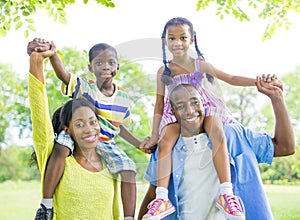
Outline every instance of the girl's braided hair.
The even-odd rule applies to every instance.
[[[189,26],[189,30],[191,34],[191,35],[194,39],[194,43],[196,52],[199,58],[203,59],[204,61],[204,57],[200,50],[199,51],[197,40],[196,33],[194,30],[193,25],[188,19],[181,17],[177,17],[173,18],[166,23],[163,30],[161,39],[162,41],[163,62],[164,64],[164,71],[162,76],[161,79],[164,84],[168,85],[172,83],[170,76],[171,76],[171,72],[168,66],[168,61],[166,60],[166,56],[165,45],[166,35],[167,29],[171,26],[183,25],[187,25]],[[206,74],[207,79],[211,82],[213,81],[213,76]]]

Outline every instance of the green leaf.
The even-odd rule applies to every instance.
[[[6,29],[5,31],[1,26],[0,31],[0,35],[3,37],[5,37],[7,32],[6,33]]]
[[[109,2],[108,5],[108,7],[114,8],[115,6],[116,5],[112,2]]]
[[[24,37],[27,38],[28,38],[29,33],[28,30],[25,30],[24,33]]]
[[[19,21],[20,20],[20,16],[16,16],[13,20],[15,22]]]
[[[15,30],[18,30],[23,24],[23,22],[18,22],[15,27]]]
[[[66,24],[67,22],[65,17],[63,16],[59,16],[59,20],[62,24]]]
[[[32,25],[29,25],[27,26],[31,31],[36,32],[36,28]]]
[[[30,18],[26,18],[25,21],[27,21],[29,23],[34,23],[34,20]]]
[[[51,9],[48,9],[47,16],[50,17],[54,14],[53,13],[54,9],[53,8],[49,8]]]

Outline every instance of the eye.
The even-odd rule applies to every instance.
[[[184,41],[188,38],[185,36],[184,36],[180,37],[181,42],[182,41]]]
[[[175,40],[175,38],[173,37],[169,37],[168,40],[171,41]]]
[[[109,64],[110,65],[112,66],[116,64],[116,62],[114,61],[110,61]]]
[[[102,63],[104,62],[98,61],[97,60],[96,65],[100,66],[104,64]]]
[[[175,108],[180,111],[184,109],[184,105],[179,105]]]
[[[77,122],[76,124],[75,122],[75,126],[78,128],[84,127],[84,123],[82,122]]]
[[[201,103],[197,100],[193,101],[191,104],[194,106],[199,105]]]
[[[95,119],[90,121],[90,125],[94,126],[97,125],[98,121]]]

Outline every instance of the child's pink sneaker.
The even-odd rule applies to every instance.
[[[245,219],[244,206],[242,201],[239,197],[232,195],[226,195],[228,194],[221,195],[220,193],[219,197],[216,202],[216,206],[226,215],[227,219],[232,220],[243,220]]]
[[[175,212],[175,208],[172,204],[170,200],[165,201],[162,199],[156,199],[152,201],[151,201],[148,206],[148,212],[144,215],[142,219],[145,220],[158,220],[167,216]]]

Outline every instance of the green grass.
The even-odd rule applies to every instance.
[[[20,220],[18,219],[27,220],[31,220],[34,218],[35,212],[39,204],[41,196],[40,189],[40,184],[38,181],[26,182],[14,182],[9,181],[0,184],[0,219],[11,220]],[[269,185],[265,185],[265,189],[267,193],[270,202],[274,217],[277,220],[296,220],[300,219],[300,186]],[[137,210],[143,198],[145,191],[148,186],[144,184],[137,184],[138,189]]]
[[[266,185],[265,188],[269,201],[270,202],[274,217],[277,220],[299,220],[300,218],[300,186],[298,185],[287,186],[283,185]]]

